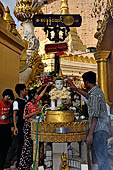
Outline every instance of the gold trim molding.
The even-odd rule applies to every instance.
[[[94,54],[94,56],[97,62],[99,59],[107,60],[108,57],[111,51],[99,50]]]
[[[60,143],[71,142],[77,142],[84,141],[86,138],[86,132],[82,132],[84,133],[72,133],[64,134],[50,133],[45,133],[41,134],[43,133],[39,134],[41,133],[38,134],[38,138],[40,142],[56,142]],[[32,139],[35,140],[36,140],[36,135],[34,134],[32,134]]]
[[[0,17],[3,17],[5,9],[1,1],[0,3]]]
[[[60,59],[63,60],[67,60],[77,62],[83,63],[96,64],[96,62],[95,58],[91,57],[90,58],[87,56],[81,56],[83,55],[80,56],[69,54],[64,53],[66,54],[62,55]],[[54,54],[52,57],[49,53],[48,55],[44,54],[43,56],[43,60],[52,59],[54,58]]]
[[[74,142],[81,141],[85,140],[88,129],[88,121],[80,121],[82,122],[77,122],[61,123],[54,123],[44,122],[39,123],[38,134],[39,141],[46,142]],[[36,140],[36,132],[37,122],[31,122],[31,135],[33,140]],[[56,132],[56,128],[59,128],[57,127],[69,128],[70,132],[66,134],[60,134],[54,132]]]

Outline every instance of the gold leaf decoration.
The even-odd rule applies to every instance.
[[[35,85],[39,79],[39,78],[43,73],[44,69],[44,65],[38,53],[38,50],[36,50],[31,58],[29,63],[29,67],[33,68],[32,69],[31,78],[31,80]]]

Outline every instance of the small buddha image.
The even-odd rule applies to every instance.
[[[64,87],[64,83],[63,79],[59,78],[57,78],[55,82],[55,88],[50,91],[49,93],[51,101],[51,110],[57,110],[58,107],[59,109],[62,105],[63,104],[68,104],[70,102],[71,98],[70,92],[68,91],[66,87]]]
[[[67,157],[65,153],[63,153],[61,158],[62,164],[61,162],[60,170],[69,170],[69,167],[67,161]]]
[[[63,88],[63,80],[61,78],[57,78],[55,82],[55,85],[58,91],[61,91]]]

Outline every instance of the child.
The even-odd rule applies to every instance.
[[[38,108],[38,104],[37,104],[40,99],[44,94],[45,93],[47,88],[50,85],[48,84],[44,89],[38,97],[37,90],[35,89],[29,90],[28,93],[29,101],[26,105],[24,111],[24,113],[23,118],[25,119],[24,128],[24,143],[22,151],[20,160],[18,170],[30,170],[30,168],[33,162],[33,143],[31,137],[31,125],[30,120],[31,122],[30,118],[34,118],[35,117],[41,113],[40,109]]]

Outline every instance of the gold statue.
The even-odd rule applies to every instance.
[[[62,164],[61,162],[60,170],[69,170],[69,167],[67,161],[67,157],[65,153],[63,153],[61,158]]]

